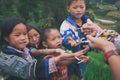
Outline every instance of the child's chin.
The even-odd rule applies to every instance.
[[[18,49],[22,50],[27,46],[23,46]]]

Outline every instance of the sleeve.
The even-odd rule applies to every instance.
[[[24,79],[33,79],[35,76],[34,72],[35,74],[35,69],[34,65],[36,61],[30,62],[29,62],[22,58],[14,55],[9,55],[1,53],[0,56],[0,68],[9,75],[17,77]]]
[[[49,61],[49,72],[50,74],[56,72],[57,72],[57,67],[55,63],[54,58],[51,58]]]
[[[36,71],[35,71],[37,79],[40,80],[49,80],[50,79],[49,68],[49,59],[44,59],[46,60],[42,59],[38,59],[37,62],[36,67]]]
[[[70,37],[74,39],[75,39],[75,35],[74,31],[69,27],[72,25],[68,25],[70,24],[66,22],[68,21],[64,21],[61,26],[60,29],[60,33],[62,37],[63,41],[64,46],[65,45],[68,45],[68,38]]]
[[[90,20],[89,16],[85,15],[82,16],[83,23],[88,23],[86,22],[90,23],[94,23]]]
[[[41,59],[43,60],[39,59],[38,61],[36,65],[37,65],[36,68],[36,75],[37,79],[42,80],[50,80],[51,79],[51,75],[50,77],[51,73],[52,73],[57,71],[57,67],[54,61],[54,58],[49,58],[51,59],[44,59],[46,60]]]

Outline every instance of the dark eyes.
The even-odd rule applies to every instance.
[[[62,36],[58,36],[57,38],[52,38],[52,40],[54,40],[58,38],[59,40],[61,37]]]
[[[81,6],[79,7],[77,6],[72,8],[77,9],[78,8],[82,9],[85,7]]]

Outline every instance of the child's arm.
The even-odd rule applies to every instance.
[[[68,24],[67,26],[67,21],[66,21],[64,22],[63,23],[60,28],[60,32],[63,40],[63,44],[66,46],[71,46],[76,45],[76,40],[75,42],[76,36],[74,31],[75,30],[70,27],[71,25]],[[66,25],[65,26],[65,24],[66,24]]]
[[[62,57],[61,61],[57,62],[61,65],[66,65],[71,63],[75,61],[76,60],[75,56],[76,57],[82,60],[84,58],[86,58],[86,56],[82,55],[86,53],[87,49],[88,48],[86,48],[82,50],[71,54],[66,53],[68,54],[61,55],[61,59]],[[90,58],[86,60],[84,60],[85,64],[87,62],[89,62],[89,60]],[[65,58],[65,56],[66,56],[66,57]],[[88,57],[87,56],[87,58],[88,58]]]
[[[38,50],[33,50],[31,51],[33,55],[45,54],[46,55],[56,53],[61,54],[65,52],[64,50],[60,49],[36,49]]]

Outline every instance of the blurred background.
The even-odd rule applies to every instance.
[[[61,23],[66,17],[68,14],[66,10],[66,4],[67,0],[0,0],[0,22],[3,18],[11,16],[15,16],[23,18],[26,22],[37,25],[39,28],[53,25],[54,26],[59,28]],[[120,29],[120,0],[86,0],[86,4],[87,8],[86,14],[90,16],[93,21],[98,24],[105,28],[111,28],[117,30],[119,33]]]
[[[68,14],[66,10],[67,0],[0,0],[0,23],[1,21],[1,20],[7,17],[14,16],[23,18],[28,24],[33,24],[38,26],[39,28],[51,26],[54,26],[58,28],[60,27],[60,25],[65,18],[66,18]],[[93,22],[97,23],[97,24],[103,28],[108,29],[115,29],[119,34],[120,32],[120,0],[86,0],[86,5],[87,7],[86,14],[89,15]],[[87,71],[85,76],[85,80],[113,80],[113,77],[111,72],[109,66],[105,64],[103,60],[103,56],[100,51],[95,51],[97,52],[89,52],[88,56],[92,57],[91,58],[91,62],[87,65]],[[0,80],[4,80],[2,77]],[[76,77],[73,79],[76,80]]]

